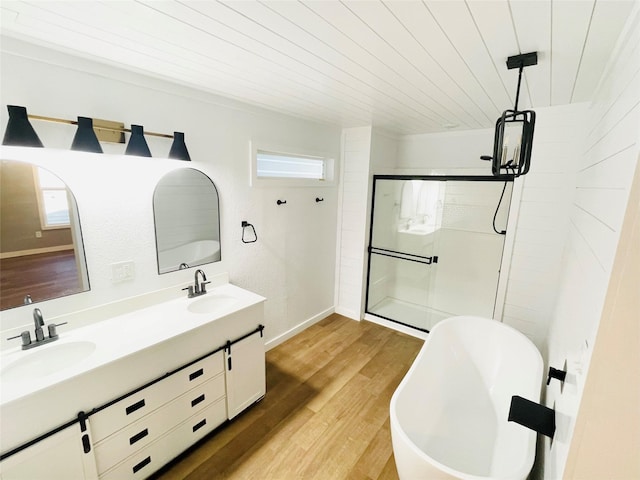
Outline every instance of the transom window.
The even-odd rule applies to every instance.
[[[281,146],[270,146],[263,144],[257,144],[251,141],[251,185],[255,187],[290,187],[321,186],[326,187],[335,185],[334,164],[334,159],[323,152],[310,151],[300,148]]]
[[[70,227],[70,219],[69,208],[66,185],[57,177],[46,170],[35,166],[34,171],[35,182],[37,193],[41,224],[43,229],[67,228]]]
[[[325,180],[325,170],[324,166],[325,162],[324,158],[277,153],[257,150],[257,178],[295,178]]]

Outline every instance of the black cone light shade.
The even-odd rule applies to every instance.
[[[8,105],[7,108],[9,113],[9,117],[3,141],[3,145],[34,147],[43,147],[43,145],[30,123],[28,119],[26,108],[21,106]]]
[[[125,151],[125,155],[133,155],[145,157],[150,157],[152,156],[146,141],[144,137],[144,133],[143,126],[137,125],[131,125],[131,136],[128,144]]]
[[[176,159],[181,160],[190,161],[191,159],[184,140],[184,132],[174,132],[174,138],[168,157],[172,159]]]
[[[93,129],[93,119],[86,117],[78,117],[78,127],[71,146],[71,150],[99,153],[104,153],[99,142]]]

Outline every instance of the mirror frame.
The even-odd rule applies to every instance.
[[[80,289],[66,293],[55,293],[51,296],[44,298],[34,297],[32,293],[27,293],[31,298],[33,304],[53,300],[91,291],[91,283],[89,274],[81,220],[80,209],[74,193],[65,181],[55,172],[48,168],[37,163],[33,163],[24,160],[6,159],[0,159],[1,163],[10,162],[31,167],[31,169],[40,168],[46,170],[57,178],[64,184],[68,199],[74,203],[69,207],[70,212],[71,222],[70,226],[73,243],[73,250],[76,261],[76,269],[78,273],[78,277],[83,276],[86,280],[86,288],[82,288],[82,281],[77,282]],[[28,305],[24,303],[13,305],[0,309],[0,311],[4,311]],[[83,263],[83,265],[78,265],[78,262]]]
[[[215,263],[222,261],[221,229],[220,226],[220,198],[218,189],[212,179],[205,173],[198,169],[191,167],[185,167],[172,170],[164,174],[158,181],[154,190],[152,201],[156,255],[157,271],[159,275],[170,273],[184,269]],[[158,243],[158,229],[156,201],[156,196],[161,182],[169,176],[181,170],[190,170],[198,173],[209,181],[216,197],[217,222],[215,226],[218,233],[218,259],[212,261],[208,261],[200,263],[186,264],[184,268],[179,267],[171,270],[162,271],[160,261],[160,251]]]

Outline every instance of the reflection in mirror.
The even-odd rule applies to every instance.
[[[156,187],[153,200],[158,264],[158,270],[160,274],[209,263],[221,261],[218,194],[216,187],[208,176],[197,170],[189,168],[173,170],[161,179]]]
[[[30,301],[38,302],[89,290],[89,282],[77,206],[72,193],[58,177],[45,169],[28,163],[3,160],[0,164],[0,310],[20,306]]]

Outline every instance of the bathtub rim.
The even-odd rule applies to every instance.
[[[531,348],[537,353],[536,362],[542,377],[544,362],[541,354],[534,342],[521,332],[499,320],[470,315],[462,315],[450,317],[437,323],[431,330],[421,349],[407,372],[394,392],[390,402],[390,427],[392,438],[394,434],[400,435],[405,446],[424,461],[452,477],[464,480],[487,480],[495,477],[479,476],[459,471],[439,462],[417,447],[401,427],[396,413],[397,409],[398,396],[411,377],[413,372],[417,369],[421,359],[424,355],[433,333],[450,323],[458,322],[462,319],[485,323],[492,328],[504,328],[519,337]],[[533,448],[529,450],[523,466],[507,478],[527,478],[535,463],[537,436]]]
[[[215,248],[212,254],[211,254],[206,257],[199,258],[191,261],[191,263],[186,262],[189,268],[213,263],[221,260],[215,260],[216,256],[220,254],[221,250],[221,244],[219,240],[211,239],[203,239],[201,240],[195,240],[187,243],[181,244],[171,248],[157,251],[158,263],[158,273],[161,274],[170,273],[179,270],[180,264],[167,266],[161,268],[160,263],[160,255],[162,254],[166,256],[169,254],[176,254],[174,253],[191,245],[205,243],[212,243]]]

